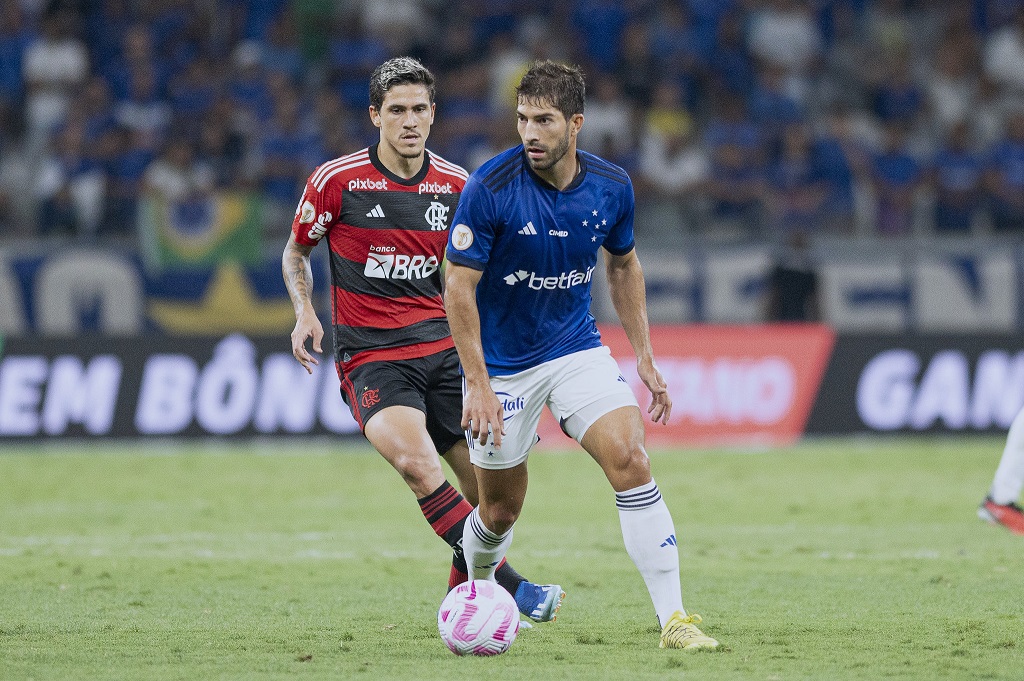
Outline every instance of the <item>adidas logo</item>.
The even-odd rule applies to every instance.
[[[374,208],[366,214],[367,217],[380,218],[384,218],[385,216],[384,212],[380,204],[376,204]]]
[[[521,229],[516,233],[523,235],[537,235],[537,232],[531,221],[530,221]]]
[[[660,544],[660,547],[675,546],[677,545],[676,539],[674,534],[668,537],[665,541]]]

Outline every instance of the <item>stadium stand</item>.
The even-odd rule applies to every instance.
[[[884,239],[934,235],[1021,234],[1024,220],[1024,8],[1017,0],[581,0],[563,3],[442,0],[140,0],[11,0],[0,13],[0,239],[61,233],[83,239],[134,238],[141,197],[155,186],[147,177],[201,188],[258,190],[267,198],[266,229],[278,236],[310,167],[375,139],[366,114],[366,75],[382,58],[411,53],[435,70],[439,79],[438,118],[430,145],[439,153],[472,169],[493,152],[515,142],[510,109],[512,86],[530,59],[547,57],[581,63],[590,80],[589,125],[581,142],[632,172],[641,206],[638,228],[665,237],[772,239],[789,230]]]

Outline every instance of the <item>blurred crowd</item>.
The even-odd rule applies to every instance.
[[[768,236],[792,231],[868,235],[1024,233],[1024,0],[568,0],[560,3],[516,0],[4,0],[0,20],[0,236],[67,234],[82,238],[134,236],[140,198],[149,195],[175,199],[218,190],[258,191],[265,197],[267,230],[284,235],[305,179],[318,164],[376,141],[367,113],[367,76],[387,57],[407,54],[420,58],[438,76],[438,115],[428,147],[471,170],[495,153],[516,143],[513,88],[530,60],[546,57],[580,64],[588,77],[588,98],[580,144],[629,170],[647,220],[671,232]]]

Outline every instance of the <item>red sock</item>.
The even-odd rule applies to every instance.
[[[468,571],[462,551],[461,541],[466,518],[472,511],[472,507],[457,490],[446,481],[436,490],[418,501],[422,512],[436,534],[450,546],[454,553],[449,582],[449,588],[468,580]]]
[[[448,586],[449,590],[467,581],[468,581],[468,573],[460,570],[453,564],[451,567]]]

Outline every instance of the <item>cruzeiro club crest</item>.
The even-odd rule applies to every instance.
[[[448,229],[447,221],[448,213],[451,208],[437,201],[432,201],[424,215],[427,222],[431,227],[431,231],[443,231]]]

